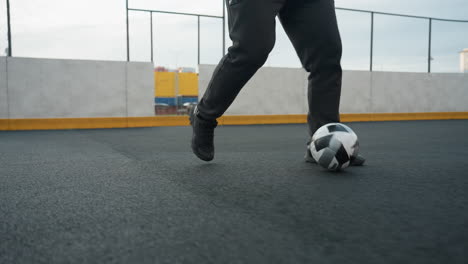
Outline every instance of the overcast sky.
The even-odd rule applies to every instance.
[[[126,60],[125,0],[10,0],[12,18],[13,56],[32,57],[63,58],[109,60]],[[381,16],[375,16],[374,66],[376,70],[409,71],[427,71],[428,20]],[[153,23],[154,31],[154,64],[172,67],[184,66],[193,67],[197,65],[197,21],[195,17],[155,14]],[[442,18],[468,20],[468,0],[335,0],[337,7],[360,9]],[[344,48],[343,65],[345,69],[367,70],[369,66],[370,28],[370,18],[369,14],[337,11]],[[468,47],[468,23],[459,23],[433,22],[433,70],[443,72],[458,71],[458,52]],[[212,15],[222,15],[222,0],[129,0],[130,7],[205,14]],[[131,60],[150,61],[150,32],[149,13],[130,12]],[[222,27],[221,20],[204,17],[201,21],[201,62],[216,64],[222,56]],[[299,62],[287,38],[278,24],[276,46],[265,66],[300,67]],[[0,0],[0,54],[6,49],[6,21],[5,0]]]

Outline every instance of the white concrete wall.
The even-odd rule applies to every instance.
[[[132,63],[127,63],[127,79],[126,83],[127,91],[127,117],[154,116],[154,75],[152,63],[130,62]]]
[[[8,118],[8,114],[7,83],[6,62],[6,57],[0,57],[0,119],[6,119]]]
[[[468,111],[468,75],[459,73],[437,73],[433,74],[417,73],[402,73],[374,72],[372,75],[372,112],[379,113],[400,112],[404,113],[421,112],[447,112]]]
[[[307,110],[307,98],[303,96],[307,88],[307,81],[303,72],[296,69],[286,68],[261,68],[252,80],[250,80],[238,96],[234,104],[228,110],[225,114],[234,115],[262,114],[267,115],[292,114],[300,114]],[[199,94],[202,95],[206,89],[214,69],[214,65],[200,65],[199,70]]]
[[[0,86],[0,117],[13,119],[28,118],[64,118],[99,117],[154,116],[153,104],[154,90],[153,72],[151,63],[90,61],[20,58],[2,58],[1,64],[8,65],[8,95],[9,115],[5,109],[2,94],[3,86]]]
[[[370,113],[373,111],[372,106],[372,102],[371,98],[372,94],[372,73],[367,71],[343,71],[342,88],[342,92],[340,104],[340,111],[343,113]],[[303,69],[298,69],[301,71]]]
[[[454,73],[410,73],[388,72],[344,71],[342,93],[340,109],[341,113],[401,113],[424,112],[453,112],[468,111],[468,74]],[[226,111],[225,115],[258,115],[281,114],[307,114],[307,106],[306,97],[307,73],[302,69],[265,68],[258,71],[256,75],[247,84],[231,107]],[[204,93],[214,69],[214,65],[200,65],[199,91],[200,95]]]

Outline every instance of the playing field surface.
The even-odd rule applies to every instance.
[[[366,166],[350,168],[340,173],[331,173],[313,164],[304,163],[302,159],[305,152],[306,125],[221,126],[216,131],[216,158],[211,164],[200,161],[190,152],[191,127],[168,127],[121,129],[0,132],[0,263],[338,263],[425,263],[468,263],[468,120],[448,121],[374,122],[348,123],[360,137],[362,153],[368,160]]]

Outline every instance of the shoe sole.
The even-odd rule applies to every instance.
[[[200,159],[207,162],[213,160],[214,158],[214,156],[206,156],[200,153],[194,146],[194,139],[195,135],[194,134],[192,135],[191,146],[192,152]],[[189,114],[189,118],[190,124],[192,127],[193,130],[193,122],[194,124],[193,118],[194,110],[192,110]]]
[[[214,159],[214,156],[207,156],[202,154],[198,151],[196,147],[194,147],[194,134],[192,137],[191,146],[192,152],[200,159],[204,161],[210,161]]]

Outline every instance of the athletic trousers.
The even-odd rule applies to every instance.
[[[233,43],[216,68],[205,93],[198,104],[198,115],[204,120],[213,120],[222,116],[248,81],[265,62],[275,43],[275,26],[277,16],[294,47],[304,69],[309,73],[308,82],[308,120],[309,135],[311,135],[322,125],[333,122],[339,122],[339,106],[341,91],[342,70],[340,63],[342,52],[341,38],[338,29],[334,4],[334,0],[227,0],[229,35]],[[292,89],[292,87],[285,87],[285,89]]]

